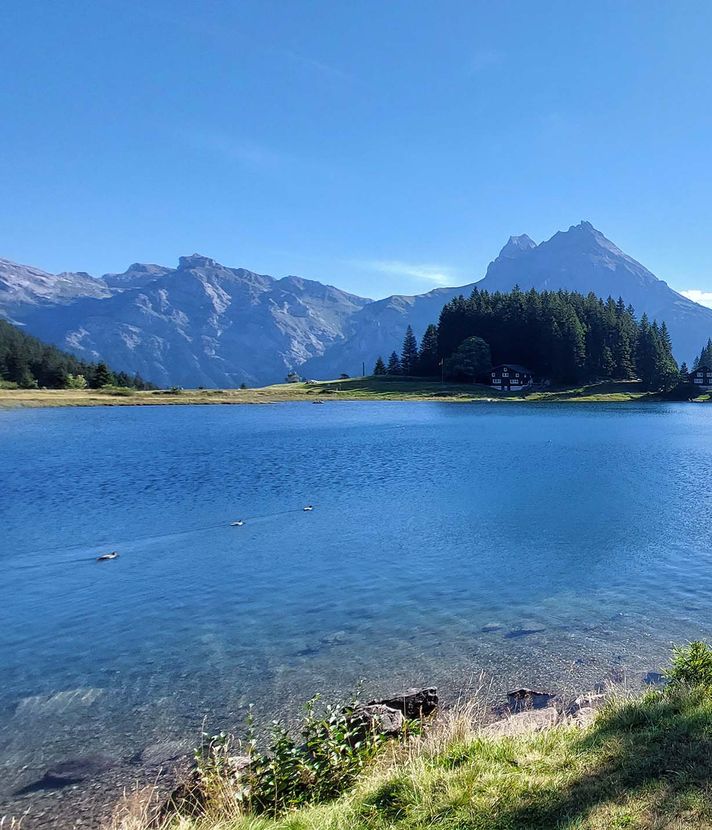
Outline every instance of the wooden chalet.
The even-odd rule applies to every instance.
[[[701,366],[689,372],[689,381],[703,389],[707,389],[712,388],[712,368],[705,366]]]
[[[490,375],[491,385],[496,389],[503,391],[518,391],[528,387],[533,383],[533,373],[524,366],[517,364],[501,364],[492,368]]]

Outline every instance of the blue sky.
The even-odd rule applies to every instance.
[[[0,5],[0,256],[54,270],[120,271],[135,260],[174,264],[180,255],[198,251],[225,263],[279,276],[298,273],[374,298],[396,292],[415,293],[479,278],[511,234],[529,233],[537,242],[585,218],[678,290],[712,291],[712,4],[706,0],[549,1],[385,0],[4,0]]]

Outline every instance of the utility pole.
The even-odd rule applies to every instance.
[[[366,377],[365,376],[365,361],[363,361],[362,364],[362,376]]]

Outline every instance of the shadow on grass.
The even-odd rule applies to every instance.
[[[601,717],[593,729],[581,736],[571,750],[593,758],[592,765],[562,789],[534,789],[512,806],[492,816],[488,827],[492,830],[559,830],[588,827],[587,819],[596,811],[613,808],[609,824],[601,815],[594,826],[609,827],[712,827],[712,705],[703,693],[694,692],[672,698],[655,694]]]

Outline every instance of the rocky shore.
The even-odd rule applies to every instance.
[[[103,754],[90,752],[48,766],[42,775],[16,789],[7,803],[0,807],[0,815],[22,820],[22,830],[69,830],[74,827],[96,830],[108,822],[117,803],[124,795],[150,786],[155,789],[153,800],[157,808],[165,814],[176,803],[185,802],[186,794],[195,795],[195,751],[188,741],[168,740],[148,744],[139,752],[127,758],[119,759]],[[611,689],[584,694],[573,698],[542,690],[519,688],[509,692],[503,700],[482,710],[482,733],[490,737],[508,736],[547,729],[558,724],[590,725],[596,711],[607,699]],[[390,738],[402,734],[405,722],[436,719],[439,712],[447,711],[453,704],[441,700],[435,687],[427,687],[369,700],[353,710],[353,719],[368,729]],[[245,760],[238,756],[234,760],[237,769]]]

